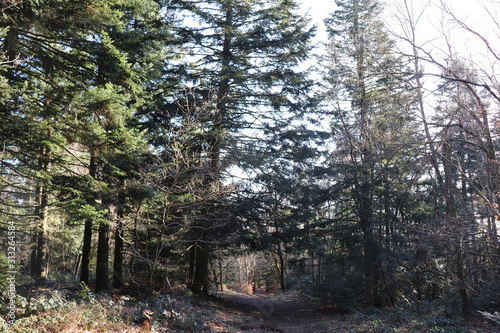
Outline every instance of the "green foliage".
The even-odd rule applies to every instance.
[[[29,316],[16,319],[15,324],[10,328],[17,332],[37,333],[40,332],[61,332],[67,330],[73,331],[82,330],[101,330],[109,332],[138,332],[140,328],[136,325],[131,323],[131,319],[122,312],[122,308],[109,299],[100,299],[98,300],[78,302],[69,295],[55,291],[39,295],[39,296],[26,306],[32,310]]]
[[[207,330],[206,324],[207,320],[211,316],[211,312],[203,309],[198,308],[191,304],[189,298],[174,298],[166,294],[165,296],[153,298],[148,304],[150,309],[154,310],[159,322],[165,320],[168,322],[167,326],[171,325],[177,329],[193,332],[201,332]]]
[[[499,205],[498,132],[493,127],[496,95],[482,81],[489,73],[451,55],[441,67],[445,80],[440,83],[431,131],[418,122],[426,120],[415,95],[422,73],[415,58],[414,74],[396,49],[385,26],[381,3],[376,0],[336,0],[337,9],[326,21],[328,36],[323,74],[322,111],[317,111],[316,83],[301,63],[309,57],[315,31],[307,17],[297,14],[297,1],[174,0],[170,1],[139,0],[3,1],[0,18],[0,209],[2,226],[11,216],[19,226],[19,271],[32,270],[33,277],[42,282],[39,266],[51,267],[47,277],[70,280],[78,273],[83,230],[86,265],[99,261],[99,281],[107,282],[110,251],[115,249],[116,268],[128,267],[122,281],[138,292],[164,289],[171,279],[179,283],[198,278],[208,285],[209,268],[227,282],[237,283],[237,272],[228,253],[260,252],[259,261],[250,268],[262,270],[260,274],[247,274],[247,283],[263,281],[268,288],[300,288],[337,307],[414,305],[436,318],[418,320],[419,329],[437,331],[460,330],[442,315],[456,312],[459,303],[494,312],[499,305],[497,209]],[[165,302],[154,311],[171,324],[185,330],[204,330],[205,314],[181,312],[191,305]],[[54,293],[36,296],[25,308],[32,312],[57,312],[63,307],[61,295]],[[369,319],[360,331],[392,331],[382,319]],[[6,288],[6,257],[0,253],[0,287]],[[85,284],[77,295],[85,302],[98,302]],[[30,319],[44,327],[61,325],[58,318]],[[212,244],[224,249],[218,256],[210,253]],[[96,230],[103,242],[92,248]],[[316,130],[314,126],[324,127],[326,116],[332,128]],[[82,320],[87,323],[93,312],[87,312]],[[114,247],[108,238],[115,231]],[[431,309],[439,305],[439,314]]]
[[[93,294],[85,283],[86,282],[81,281],[79,285],[79,288],[77,294],[76,292],[76,296],[78,299],[82,299],[84,302],[88,302],[92,303],[95,299],[95,295]]]
[[[25,299],[25,305],[21,307],[31,314],[36,314],[44,312],[56,311],[66,305],[65,294],[56,290],[54,291],[47,292],[32,298],[28,303]]]
[[[86,204],[81,206],[73,213],[76,214],[78,220],[83,221],[86,219],[90,219],[97,222],[97,223],[104,222],[102,223],[107,223],[106,215],[107,213],[105,209],[106,208],[92,206],[94,205],[92,205]]]

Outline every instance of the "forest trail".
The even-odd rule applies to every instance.
[[[225,300],[233,304],[233,308],[249,316],[255,321],[253,322],[249,321],[246,328],[245,325],[239,327],[249,329],[255,332],[276,332],[291,333],[314,332],[330,332],[330,328],[332,317],[323,312],[326,310],[320,308],[318,304],[300,295],[291,293],[273,294],[258,292],[254,294],[231,291],[226,291],[217,294],[217,297]]]
[[[289,292],[271,294],[258,291],[254,294],[232,291],[218,292],[213,299],[226,310],[220,312],[218,317],[230,327],[237,329],[229,330],[219,326],[220,330],[214,330],[214,332],[261,333],[318,333],[377,332],[425,333],[430,331],[439,332],[472,332],[495,333],[499,332],[497,327],[480,316],[463,317],[457,314],[454,318],[444,317],[436,311],[431,311],[420,313],[393,308],[375,309],[367,308],[343,310],[335,307],[326,307],[300,294]]]

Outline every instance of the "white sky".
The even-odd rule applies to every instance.
[[[498,12],[500,9],[500,0],[442,0],[452,11],[456,15],[458,19],[473,23],[473,25],[482,29],[491,28],[491,23],[485,8],[492,14],[498,17]],[[322,34],[322,23],[324,19],[334,12],[335,8],[335,0],[298,0],[301,8],[304,13],[308,12],[310,13],[314,23],[318,24],[318,32]],[[430,22],[427,28],[432,29],[440,28],[435,26],[437,20],[441,18],[438,10],[441,0],[408,0],[417,10],[426,4],[430,4],[427,8],[427,18]],[[388,10],[388,15],[395,12],[395,8],[403,4],[403,0],[380,0]]]
[[[328,17],[334,12],[335,8],[335,0],[298,0],[303,11],[310,14],[313,22],[312,23],[317,25],[317,39],[324,41],[326,40],[326,34],[323,23],[323,20]]]
[[[447,37],[449,43],[455,48],[452,52],[457,52],[477,63],[491,63],[494,59],[493,53],[500,55],[500,0],[406,0],[413,5],[416,14],[422,8],[427,5],[425,13],[418,28],[419,43],[437,55],[448,51],[444,45]],[[309,12],[313,22],[318,26],[317,41],[326,41],[326,34],[323,23],[324,19],[335,11],[335,0],[298,0],[303,12]],[[488,40],[495,52],[490,52],[483,41],[471,33],[466,32],[455,23],[449,15],[444,15],[441,9],[441,1],[448,7],[457,19],[466,23],[471,28],[479,33]],[[385,3],[387,22],[393,29],[397,29],[397,24],[394,16],[398,12],[398,8],[404,4],[404,0],[379,0]]]
[[[463,59],[473,65],[488,85],[495,87],[500,86],[497,80],[497,73],[500,73],[500,0],[406,0],[413,7],[413,11],[417,16],[425,7],[425,11],[417,28],[417,44],[427,51],[438,63],[445,64],[450,53]],[[318,25],[317,37],[316,41],[326,41],[326,33],[323,24],[323,20],[335,11],[335,0],[298,0],[304,13],[309,12],[313,22]],[[378,0],[385,3],[385,20],[388,28],[394,31],[400,28],[397,23],[398,8],[404,5],[404,0]],[[430,95],[437,86],[437,77],[429,76],[423,79]],[[429,62],[422,62],[424,72],[429,73],[439,74],[442,69]],[[464,23],[475,32],[467,31],[464,26],[460,26],[457,20]],[[447,7],[456,19],[442,10],[443,5]],[[401,41],[398,46],[404,51],[405,46]],[[318,48],[317,52],[322,53],[322,49]],[[489,43],[488,47],[482,37]]]

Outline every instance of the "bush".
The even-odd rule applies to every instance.
[[[325,304],[332,305],[339,308],[344,309],[351,307],[363,306],[366,303],[364,298],[367,293],[366,288],[362,287],[365,285],[364,281],[360,275],[331,271],[320,285],[313,287],[313,295]]]

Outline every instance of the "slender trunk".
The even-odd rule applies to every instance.
[[[81,266],[80,281],[89,286],[90,270],[90,263],[92,243],[92,236],[93,222],[91,218],[86,218],[84,226],[83,240],[83,244],[81,258]],[[95,154],[94,152],[91,152],[89,167],[89,176],[93,179],[95,179],[97,171],[97,166]],[[91,205],[95,204],[95,199],[90,197],[87,201],[87,204]]]
[[[46,186],[41,182],[43,181],[39,180],[36,189],[36,197],[35,216],[37,216],[38,221],[38,226],[36,231],[36,242],[34,250],[32,266],[33,278],[35,278],[38,283],[44,284],[47,277],[47,272],[48,268],[47,263],[47,240],[48,218],[48,194]],[[46,148],[40,148],[38,166],[39,170],[44,171],[48,171],[48,152]]]
[[[113,273],[113,288],[118,289],[122,287],[123,283],[123,248],[124,244],[123,239],[124,234],[123,227],[122,215],[119,210],[116,221],[116,225],[114,239],[114,250]]]
[[[287,289],[286,282],[286,264],[284,256],[280,254],[279,257],[279,281],[281,290],[285,291]]]
[[[83,239],[83,244],[81,256],[81,264],[80,281],[89,286],[90,268],[91,247],[92,243],[92,233],[93,223],[92,219],[88,218],[85,221]]]
[[[218,262],[219,269],[219,273],[220,291],[222,292],[224,291],[223,282],[223,267],[222,256],[223,254],[221,249],[220,248]]]
[[[124,246],[123,239],[123,227],[122,222],[120,218],[118,218],[114,239],[114,250],[113,273],[113,288],[118,289],[122,287],[123,283],[123,244]]]
[[[109,235],[110,227],[107,222],[101,222],[99,226],[98,235],[97,259],[96,266],[96,278],[95,291],[96,293],[109,290]]]
[[[43,191],[40,209],[40,222],[37,239],[37,247],[36,270],[37,274],[36,278],[39,279],[39,283],[44,284],[48,276],[48,265],[47,258],[48,252],[47,239],[48,217],[48,194],[44,189]]]
[[[467,289],[467,285],[464,266],[465,265],[464,260],[464,253],[460,245],[457,251],[456,258],[456,272],[458,280],[458,285],[459,293],[461,301],[461,306],[462,314],[468,314],[470,311],[470,300],[469,295]]]
[[[192,284],[194,280],[195,265],[196,251],[196,244],[194,244],[190,246],[189,251],[189,259],[188,278],[189,284]]]
[[[201,241],[196,243],[195,260],[195,268],[193,282],[193,286],[198,289],[198,292],[207,295],[209,286],[209,266],[210,246],[205,242]]]
[[[110,236],[110,226],[112,222],[117,220],[117,210],[116,206],[112,204],[108,204],[108,214],[107,221],[101,221],[98,231],[97,257],[96,260],[96,279],[95,292],[97,293],[102,291],[106,291],[110,289],[109,262],[110,248],[110,244],[109,240]]]
[[[286,261],[284,256],[281,250],[281,248],[278,248],[278,251],[274,254],[272,256],[276,270],[276,279],[279,285],[280,289],[284,291],[287,289],[286,286]]]
[[[80,271],[81,263],[81,253],[76,256],[75,263],[73,271],[73,279],[75,279],[76,280],[78,276],[78,272]]]

